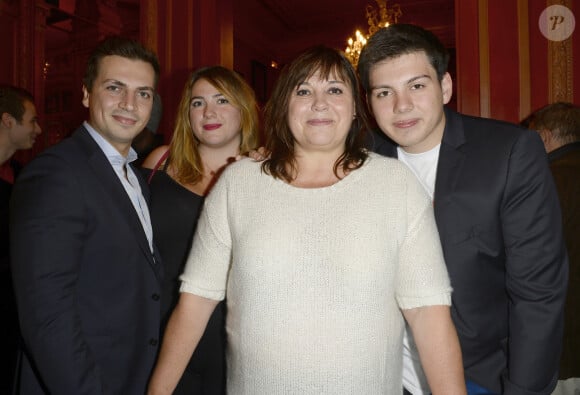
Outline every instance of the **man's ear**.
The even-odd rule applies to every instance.
[[[89,92],[86,86],[83,83],[82,90],[83,94],[82,103],[86,108],[89,108],[89,96],[90,98]]]
[[[443,98],[443,104],[448,104],[452,96],[452,87],[453,83],[450,75],[447,71],[443,76],[442,80],[441,81],[442,94]]]
[[[16,120],[15,119],[13,116],[6,112],[3,112],[1,118],[1,122],[3,127],[8,129],[11,128]]]
[[[552,132],[548,129],[540,129],[542,130],[538,130],[538,132],[545,146],[549,145],[552,139]]]
[[[552,130],[551,130],[544,128],[545,129],[538,130],[538,132],[543,143],[546,151],[548,153],[552,151],[560,146],[557,139]]]

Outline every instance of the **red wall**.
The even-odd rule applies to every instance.
[[[531,107],[532,111],[548,104],[549,91],[548,68],[548,41],[541,33],[538,27],[538,20],[541,13],[546,7],[545,1],[533,1],[529,3],[529,20],[530,54],[531,96]]]
[[[202,0],[141,0],[140,5],[140,37],[158,52],[162,69],[159,89],[162,97],[164,111],[159,132],[168,140],[172,131],[176,109],[187,75],[194,69],[203,65],[220,64],[240,72],[252,86],[259,89],[259,98],[267,99],[280,71],[269,66],[282,53],[288,56],[307,43],[327,42],[323,36],[307,37],[287,48],[287,41],[269,29],[279,24],[275,19],[253,15],[254,10],[239,10],[247,3],[231,0],[210,1]],[[518,123],[525,109],[534,110],[548,103],[552,81],[547,39],[539,32],[538,21],[539,15],[553,0],[516,1],[496,0],[455,0],[455,47],[456,61],[454,107],[468,114],[489,116]],[[42,65],[46,59],[44,35],[46,8],[42,0],[23,0],[16,2],[0,2],[0,42],[8,60],[0,63],[0,81],[24,86],[33,91],[38,100],[41,117],[47,121],[48,114],[43,114],[44,94],[49,92],[48,80],[43,80]],[[94,32],[82,33],[77,39],[79,44],[69,49],[73,52],[70,77],[74,109],[69,118],[76,126],[83,113],[78,111],[80,90],[78,86],[87,50],[79,45],[88,45],[87,37],[96,39],[108,25],[103,21],[96,21]],[[579,69],[580,49],[580,1],[560,0],[569,6],[577,18],[576,30],[570,39],[572,51],[572,69]],[[520,65],[519,34],[523,31],[529,40],[529,60]],[[573,88],[570,100],[580,105],[580,76],[574,74],[569,83]],[[530,77],[529,87],[520,87],[520,72],[523,68]],[[276,51],[272,51],[265,40],[275,41]],[[522,7],[518,9],[518,4],[526,6],[527,17],[523,18]],[[242,11],[251,11],[253,17],[250,21]],[[48,123],[43,138],[49,136]],[[329,30],[325,33],[332,36],[337,34]],[[446,46],[453,47],[451,39]],[[525,27],[517,25],[523,20]],[[269,34],[264,36],[264,27]]]
[[[546,1],[527,1],[527,30],[529,41],[529,62],[520,65],[520,58],[518,22],[526,12],[518,8],[518,1],[486,0],[456,0],[456,26],[458,109],[466,114],[481,115],[486,107],[486,92],[489,92],[489,117],[517,123],[521,121],[520,106],[524,109],[528,107],[533,111],[550,103],[550,85],[552,81],[549,64],[548,41],[540,32],[538,22],[541,12],[548,6]],[[580,6],[579,2],[565,2],[577,18],[576,29],[570,39],[572,43],[572,70],[580,69],[579,63],[580,55]],[[573,96],[569,100],[580,106],[580,76],[573,74]],[[529,90],[520,90],[520,68],[528,71],[530,77]],[[481,53],[485,54],[485,58],[480,58],[480,46],[487,44]],[[485,64],[489,66],[489,75],[486,75]]]
[[[517,1],[508,1],[504,7],[491,6],[488,10],[489,25],[488,34],[490,44],[489,48],[490,86],[490,111],[493,118],[519,122],[519,72],[518,51],[518,34],[517,17]]]

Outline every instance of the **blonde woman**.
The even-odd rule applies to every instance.
[[[241,154],[255,148],[258,141],[258,111],[253,89],[235,72],[219,65],[196,70],[191,74],[184,89],[177,113],[176,122],[171,142],[154,150],[143,163],[151,188],[151,216],[156,242],[162,256],[165,277],[162,298],[163,329],[172,310],[177,303],[179,292],[179,278],[191,245],[192,238],[204,198],[225,166]],[[225,359],[224,306],[222,303],[214,312],[198,348],[192,358],[174,394],[225,394]]]

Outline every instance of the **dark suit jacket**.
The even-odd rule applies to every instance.
[[[49,393],[54,394],[143,394],[157,355],[160,323],[160,286],[161,266],[158,256],[152,254],[144,231],[131,201],[105,155],[85,129],[81,127],[69,138],[47,150],[25,167],[14,187],[11,202],[11,239],[12,265],[21,329],[26,348],[19,388],[23,394]],[[141,186],[146,196],[148,189],[142,179]]]
[[[580,142],[574,142],[563,146],[549,153],[550,168],[554,177],[561,204],[565,239],[568,252],[570,269],[568,294],[566,302],[563,349],[560,367],[560,379],[566,379],[572,377],[580,377],[580,248],[580,177]]]
[[[542,143],[537,134],[504,122],[465,116],[446,109],[446,124],[440,150],[434,197],[435,216],[453,289],[452,302],[452,316],[459,335],[467,378],[497,393],[508,394],[549,394],[556,383],[561,346],[563,309],[566,293],[568,269],[561,231],[560,207]],[[374,135],[374,151],[396,158],[396,146],[381,134]]]

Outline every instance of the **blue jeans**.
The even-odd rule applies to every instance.
[[[466,380],[466,384],[467,390],[468,395],[498,395],[482,387],[477,384],[472,382],[473,381]]]
[[[468,380],[466,380],[466,386],[468,395],[499,395],[492,392]],[[403,389],[403,395],[412,395],[411,393],[404,388]]]

